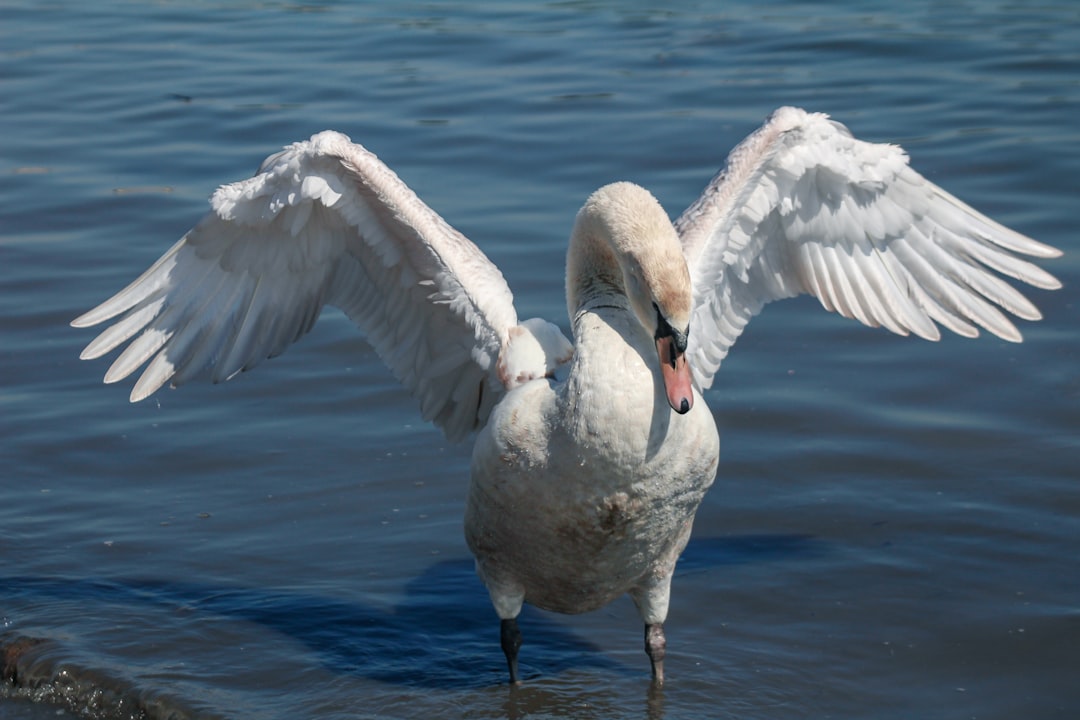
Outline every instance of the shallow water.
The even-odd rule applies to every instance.
[[[924,2],[831,4],[602,2],[421,4],[157,3],[4,3],[0,37],[0,642],[43,640],[19,655],[20,685],[0,692],[0,719],[84,714],[91,717],[297,718],[415,717],[1074,718],[1080,713],[1080,501],[1076,308],[1080,284],[1075,217],[1080,190],[1080,11],[1075,4]],[[432,206],[483,248],[508,277],[521,315],[563,320],[562,262],[572,217],[589,191],[616,178],[642,182],[676,215],[694,199],[733,145],[783,103],[829,112],[865,139],[903,143],[921,172],[995,218],[1068,253],[1045,265],[1066,283],[1058,293],[1031,291],[1046,320],[1022,326],[1025,344],[951,338],[932,343],[903,339],[825,314],[809,299],[775,305],[751,323],[706,398],[723,433],[721,467],[675,581],[669,631],[668,686],[650,694],[638,618],[628,599],[580,617],[525,613],[524,687],[506,688],[495,618],[462,539],[461,519],[469,452],[422,423],[411,401],[344,318],[329,311],[314,332],[280,358],[225,386],[196,384],[129,406],[129,384],[101,386],[106,363],[76,360],[93,334],[66,323],[132,279],[196,221],[216,184],[244,177],[272,150],[325,128],[340,129],[377,152]]]

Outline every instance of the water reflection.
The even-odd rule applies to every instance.
[[[426,688],[455,689],[488,687],[505,683],[503,660],[498,647],[498,622],[469,558],[437,562],[407,584],[401,602],[389,608],[311,594],[267,588],[241,588],[155,579],[104,580],[14,576],[0,579],[8,596],[69,602],[85,607],[97,604],[147,609],[154,605],[183,613],[184,617],[214,615],[254,622],[294,639],[308,647],[324,668],[335,674],[359,676],[389,684]],[[641,676],[643,688],[648,684],[645,664],[630,666],[607,657],[593,642],[558,623],[556,616],[526,607],[519,621],[526,641],[522,664],[526,685],[509,691],[504,708],[508,718],[528,716],[540,705],[549,711],[560,703],[550,688],[530,687],[527,680],[597,669],[625,677]],[[681,574],[723,565],[793,559],[821,552],[813,538],[803,535],[749,535],[692,539],[678,568]],[[645,701],[649,718],[663,716],[663,692],[653,688]],[[595,680],[594,672],[581,674]]]

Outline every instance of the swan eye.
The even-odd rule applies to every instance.
[[[673,328],[660,310],[655,300],[652,305],[656,311],[657,317],[657,324],[654,339],[658,339],[664,337],[671,337],[673,341],[672,346],[672,352],[684,353],[687,348],[689,328],[681,331]]]

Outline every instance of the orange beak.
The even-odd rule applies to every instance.
[[[693,395],[691,373],[684,353],[677,348],[673,337],[669,336],[656,337],[656,345],[660,363],[662,379],[664,383],[668,401],[672,409],[681,414],[687,413],[693,405]]]

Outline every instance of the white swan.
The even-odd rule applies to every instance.
[[[132,402],[206,372],[222,381],[281,351],[311,328],[324,305],[338,306],[357,323],[396,377],[419,399],[423,415],[456,441],[478,429],[465,523],[467,539],[499,617],[511,681],[519,681],[517,616],[523,602],[565,613],[586,612],[629,592],[641,612],[655,682],[663,682],[664,623],[674,565],[690,534],[694,514],[717,469],[719,440],[713,418],[699,397],[749,319],[772,301],[810,292],[829,310],[900,333],[938,339],[937,324],[971,337],[980,326],[1009,341],[1021,336],[998,307],[1030,321],[1041,317],[1036,308],[991,270],[1044,289],[1060,287],[1055,278],[1017,255],[1051,258],[1061,253],[987,219],[913,171],[899,147],[861,142],[826,116],[783,107],[732,152],[724,169],[673,225],[650,193],[628,182],[609,185],[592,194],[578,215],[567,257],[567,301],[574,346],[550,322],[518,322],[505,279],[480,250],[433,212],[375,156],[340,133],[324,132],[269,157],[252,179],[220,187],[211,198],[212,211],[128,288],[71,323],[84,328],[124,315],[87,346],[81,358],[96,358],[131,340],[106,374],[106,383],[123,379],[149,360],[131,395]]]

